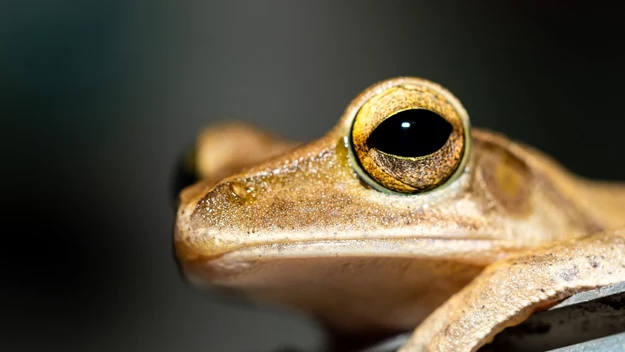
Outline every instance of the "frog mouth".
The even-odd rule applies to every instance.
[[[386,263],[390,260],[399,263],[405,263],[412,260],[448,265],[453,262],[468,267],[483,267],[512,252],[520,249],[502,241],[489,238],[445,238],[438,237],[383,238],[302,241],[261,243],[235,248],[214,255],[178,256],[180,268],[184,276],[197,287],[221,287],[226,288],[252,286],[258,287],[271,286],[271,275],[281,276],[280,272],[290,275],[315,277],[329,272],[339,275],[344,266],[353,263]],[[275,281],[291,284],[290,278]],[[440,264],[433,264],[434,268]]]
[[[261,243],[239,247],[211,255],[199,255],[194,258],[187,257],[190,261],[201,262],[205,264],[226,265],[256,261],[269,261],[273,259],[300,258],[355,257],[408,257],[438,259],[449,259],[487,264],[502,257],[502,253],[507,253],[519,249],[507,242],[492,239],[492,237],[478,237],[474,236],[470,238],[434,236],[429,237],[420,236],[405,238],[384,238],[316,240]]]

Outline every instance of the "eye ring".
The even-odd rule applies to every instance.
[[[350,110],[352,114],[348,134],[345,138],[350,163],[359,177],[376,190],[387,193],[406,195],[421,194],[435,190],[451,183],[462,174],[470,157],[471,147],[470,120],[465,110],[457,98],[444,88],[432,82],[420,78],[402,77],[381,82],[367,89],[353,104],[359,104]],[[405,136],[398,136],[401,142],[370,143],[371,137],[377,130],[398,131],[398,120],[402,127],[411,127],[401,115],[409,115],[417,118],[410,121],[417,127],[411,128],[418,131],[419,124],[430,127],[443,126],[439,131],[449,131],[449,136],[441,140],[439,135],[436,143],[429,146],[414,145],[414,132],[407,141]],[[397,152],[399,147],[405,149],[404,155],[397,155],[377,148],[381,146]],[[427,130],[418,132],[422,142],[429,139]],[[427,123],[428,119],[438,119],[435,124]]]

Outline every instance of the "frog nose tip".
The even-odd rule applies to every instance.
[[[224,254],[228,249],[228,243],[222,243],[219,238],[221,232],[219,223],[215,223],[215,219],[219,218],[219,214],[228,211],[232,196],[229,183],[224,183],[213,186],[199,183],[184,190],[181,195],[181,202],[176,215],[174,233],[174,242],[175,254],[179,261],[209,261]]]
[[[220,258],[224,256],[228,251],[228,247],[217,245],[210,234],[217,229],[197,228],[181,226],[178,222],[175,229],[173,248],[179,273],[184,281],[196,287],[212,287],[223,275],[223,271],[218,263]]]

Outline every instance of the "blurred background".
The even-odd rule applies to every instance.
[[[0,247],[0,351],[272,351],[283,345],[312,351],[321,345],[321,334],[313,322],[293,312],[239,304],[188,287],[179,276],[171,249],[173,218],[170,190],[175,160],[203,126],[229,117],[246,120],[294,139],[311,140],[324,134],[337,120],[352,97],[376,81],[398,75],[421,76],[443,84],[462,100],[475,125],[498,130],[550,153],[574,171],[591,178],[625,179],[623,106],[625,70],[623,9],[592,2],[525,1],[508,3],[477,1],[384,2],[292,1],[173,1],[121,0],[99,1],[28,1],[0,3],[0,103],[2,154],[3,243]]]

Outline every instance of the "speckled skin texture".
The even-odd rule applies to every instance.
[[[315,315],[331,329],[348,334],[372,334],[418,329],[404,351],[468,351],[477,349],[506,326],[519,322],[535,309],[548,305],[574,292],[625,279],[622,233],[615,230],[624,226],[625,188],[619,184],[596,183],[573,176],[544,154],[494,133],[473,128],[470,135],[472,145],[458,174],[451,181],[428,192],[411,195],[381,192],[357,175],[347,142],[356,113],[372,98],[396,86],[424,84],[421,79],[397,78],[370,87],[352,102],[335,128],[321,139],[297,148],[274,138],[260,138],[252,130],[242,150],[209,148],[197,158],[210,158],[238,160],[245,155],[247,169],[222,179],[213,175],[181,192],[174,238],[178,260],[187,278],[197,284],[230,288],[255,300],[293,307]],[[249,149],[274,151],[283,148],[284,154],[265,160],[262,153],[249,153]],[[230,134],[241,139],[240,132]],[[427,81],[428,87],[439,87]]]

